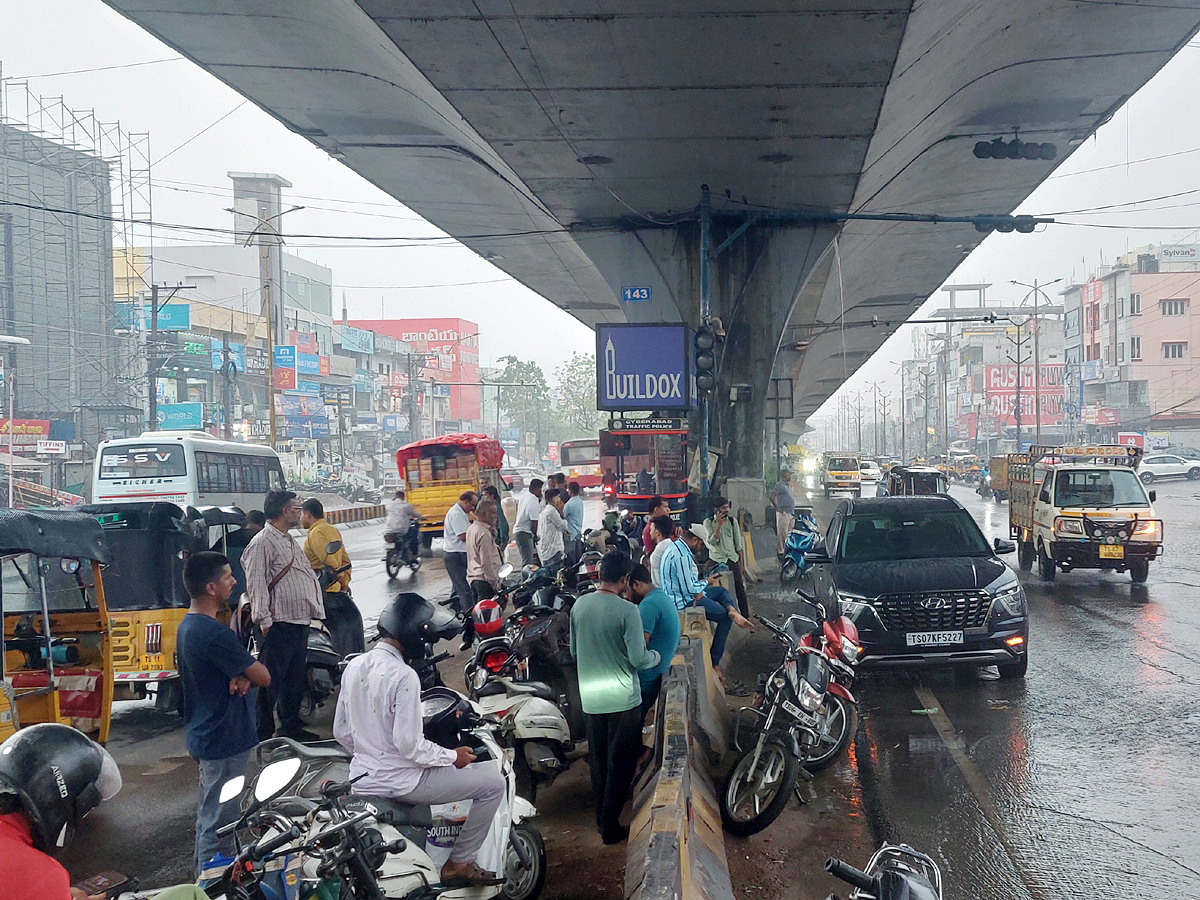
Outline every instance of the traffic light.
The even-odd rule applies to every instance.
[[[1042,160],[1049,161],[1055,159],[1057,154],[1057,146],[1052,143],[1041,143],[1023,142],[1016,138],[1006,142],[1001,138],[997,138],[990,142],[980,141],[974,145],[973,154],[980,159],[1007,159]]]
[[[1016,232],[1025,234],[1033,233],[1038,222],[1033,216],[1023,215],[1014,216],[1008,215],[995,215],[993,216],[977,216],[973,218],[973,223],[976,230],[982,233],[988,233],[995,231],[1006,233]]]
[[[716,336],[714,331],[709,325],[700,325],[694,333],[694,363],[695,383],[698,391],[707,392],[712,390],[716,387],[715,368],[716,361],[714,349],[716,344]]]

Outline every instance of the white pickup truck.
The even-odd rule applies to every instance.
[[[1162,554],[1163,524],[1153,511],[1154,491],[1147,492],[1135,472],[1142,453],[1140,448],[1118,445],[1089,445],[1081,446],[1034,446],[1027,452],[1008,456],[1010,535],[1017,543],[1020,569],[1028,572],[1036,561],[1041,579],[1052,582],[1057,572],[1080,568],[1128,572],[1135,583],[1146,582],[1150,562]]]

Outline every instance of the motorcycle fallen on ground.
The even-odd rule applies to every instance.
[[[412,575],[416,575],[422,563],[417,537],[419,530],[419,521],[413,520],[405,534],[386,532],[384,536],[387,547],[384,560],[386,573],[389,579],[397,578],[401,568],[408,567]]]
[[[824,866],[827,872],[854,887],[849,900],[942,900],[942,883],[940,870],[932,858],[904,844],[897,845],[885,843],[871,858],[865,870],[860,870],[836,858],[828,858]],[[837,900],[832,894],[828,900]]]
[[[829,692],[831,661],[819,650],[802,642],[805,636],[820,628],[821,610],[802,600],[803,611],[789,617],[782,626],[761,615],[755,617],[786,646],[785,658],[779,667],[765,679],[761,704],[740,709],[734,741],[739,752],[718,798],[724,827],[731,833],[743,837],[762,831],[780,815],[793,793],[801,803],[807,802],[796,786],[799,777],[812,778],[803,764],[818,754],[821,743],[820,714]],[[742,723],[747,713],[754,715],[756,727],[743,743]]]

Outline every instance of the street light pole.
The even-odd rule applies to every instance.
[[[1011,284],[1030,288],[1033,298],[1034,379],[1035,399],[1034,409],[1035,425],[1035,444],[1042,444],[1041,428],[1040,384],[1041,380],[1040,361],[1040,347],[1039,340],[1040,324],[1038,312],[1039,296],[1042,292],[1042,288],[1063,281],[1059,278],[1040,286],[1036,277],[1032,286],[1012,279]],[[1017,375],[1020,382],[1020,370]]]
[[[15,421],[15,365],[10,365],[4,375],[7,384],[8,398],[8,427],[7,431],[8,467],[8,507],[12,509],[14,502],[14,490],[15,468],[13,453],[13,437]],[[5,335],[0,335],[0,344],[15,345],[30,345],[30,340],[21,337]]]

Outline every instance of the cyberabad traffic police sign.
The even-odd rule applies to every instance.
[[[687,326],[680,324],[662,323],[658,324],[640,324],[598,325],[596,329],[597,343],[597,410],[652,410],[689,408],[691,400],[691,380]]]

